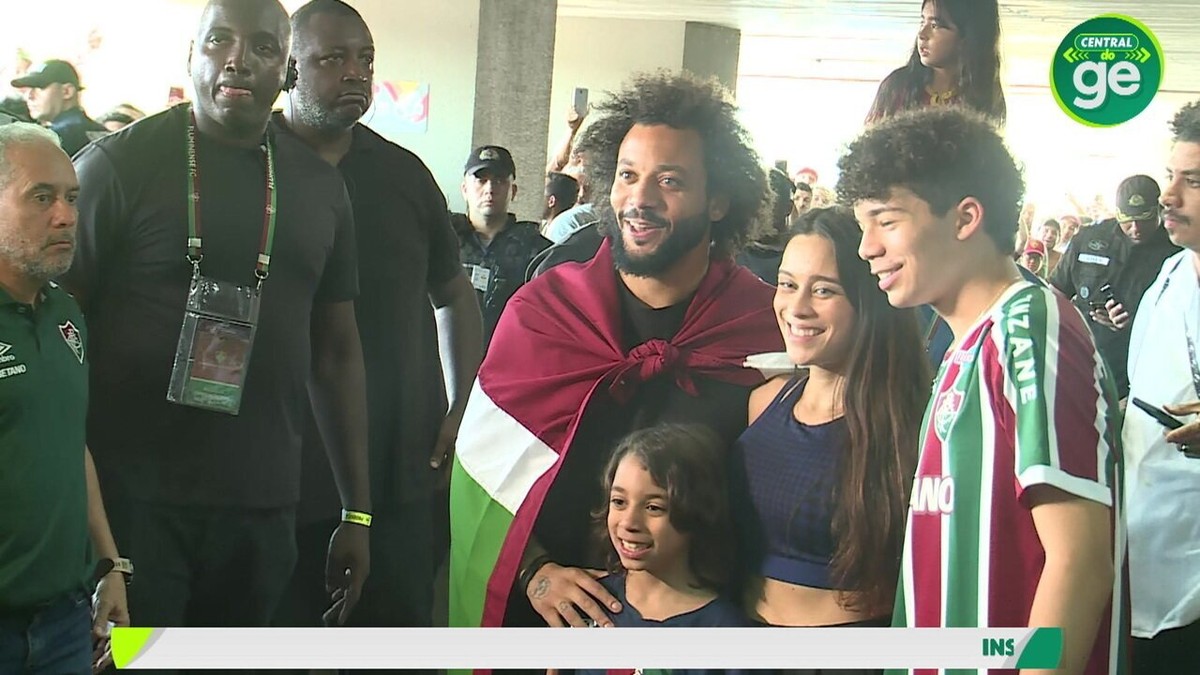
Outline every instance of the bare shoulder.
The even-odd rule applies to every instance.
[[[748,411],[748,423],[752,424],[760,416],[789,381],[791,375],[779,375],[769,380],[752,391],[749,398]]]

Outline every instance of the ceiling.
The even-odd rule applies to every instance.
[[[813,77],[812,67],[823,63],[823,77],[877,78],[881,68],[895,67],[906,58],[920,11],[919,0],[655,0],[648,2],[629,0],[557,0],[561,16],[709,22],[741,29],[743,45],[742,75],[773,77]],[[1162,90],[1195,93],[1200,92],[1200,44],[1193,37],[1200,34],[1200,0],[1146,0],[1134,3],[1127,0],[1000,0],[1003,55],[1006,86],[1046,86],[1050,58],[1061,39],[1077,23],[1100,14],[1117,13],[1133,16],[1153,30],[1163,48],[1167,64]],[[757,50],[744,49],[752,44],[759,45]]]

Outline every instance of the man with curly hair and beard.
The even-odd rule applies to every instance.
[[[930,304],[952,329],[955,341],[942,363],[926,413],[908,520],[894,625],[912,627],[1062,627],[1064,643],[1059,673],[1124,673],[1127,611],[1123,590],[1124,532],[1116,459],[1119,455],[1118,410],[1112,378],[1099,356],[1085,321],[1064,296],[1041,284],[1023,280],[1011,259],[1024,180],[994,127],[975,112],[937,109],[905,114],[873,127],[852,143],[840,163],[839,196],[853,207],[864,235],[859,249],[894,307]]]
[[[662,422],[705,423],[729,443],[746,427],[745,407],[750,390],[765,378],[744,365],[749,355],[783,348],[770,308],[772,290],[732,260],[768,203],[765,173],[727,94],[717,85],[684,74],[643,75],[595,109],[587,171],[597,199],[604,241],[590,262],[560,264],[524,286],[510,302],[499,323],[469,401],[458,442],[451,491],[451,626],[611,624],[601,604],[618,613],[622,607],[586,570],[603,566],[602,551],[592,549],[588,514],[603,501],[599,481],[605,461],[618,440],[631,431]]]

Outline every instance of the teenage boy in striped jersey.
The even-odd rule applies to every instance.
[[[894,625],[918,627],[1062,627],[1064,644],[1061,673],[1125,673],[1126,607],[1123,590],[1124,537],[1116,462],[1119,458],[1118,412],[1113,384],[1083,319],[1067,299],[1046,286],[1022,280],[1012,258],[1024,180],[998,134],[981,116],[955,109],[931,109],[898,117],[871,128],[852,144],[840,163],[839,196],[853,206],[864,235],[860,248],[894,307],[932,305],[953,331],[955,340],[941,365],[923,423],[920,458],[911,497]]]

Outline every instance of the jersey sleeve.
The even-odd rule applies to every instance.
[[[989,373],[989,393],[1000,406],[1014,455],[1015,488],[1019,499],[1030,486],[1046,484],[1085,499],[1112,506],[1112,462],[1116,449],[1114,418],[1115,408],[1112,382],[1083,321],[1066,300],[1043,288],[1031,287],[1018,292],[1007,305],[998,327],[998,372]]]

